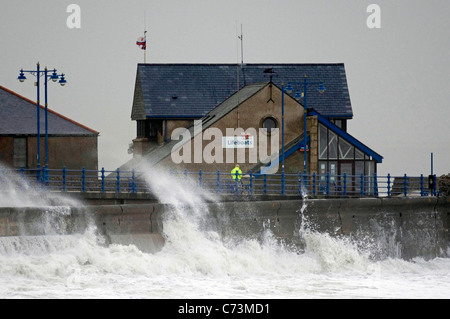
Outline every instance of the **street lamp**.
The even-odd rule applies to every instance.
[[[282,83],[282,170],[284,173],[284,161],[285,157],[284,152],[284,92],[291,93],[294,91],[293,85],[299,85],[303,84],[303,92],[297,91],[294,96],[295,100],[300,100],[303,96],[304,104],[304,151],[304,175],[307,175],[307,92],[308,86],[313,85],[318,85],[317,89],[320,94],[323,94],[326,90],[324,86],[323,82],[307,82],[307,77],[305,74],[303,82],[288,82],[286,87]]]
[[[49,78],[54,82],[59,81],[60,86],[63,86],[67,83],[63,74],[58,75],[55,68],[51,76],[46,66],[44,70],[45,71],[41,71],[39,62],[38,61],[36,70],[25,70],[21,69],[18,79],[22,84],[26,79],[24,73],[30,73],[37,77],[37,104],[36,102],[37,110],[37,167],[40,168],[41,161],[40,158],[40,77],[44,75],[45,83],[44,81],[45,87],[45,165],[48,169],[48,113],[47,90],[47,83]]]

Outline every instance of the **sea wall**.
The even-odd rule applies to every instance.
[[[222,225],[221,229],[225,235],[245,234],[245,236],[256,236],[269,228],[275,235],[287,245],[291,245],[302,249],[304,245],[304,234],[310,232],[323,233],[335,237],[343,237],[351,239],[358,246],[370,246],[371,254],[381,258],[388,257],[395,257],[409,259],[419,256],[425,258],[448,257],[450,244],[449,228],[450,224],[450,201],[446,198],[410,198],[401,197],[397,198],[336,199],[318,199],[303,201],[273,201],[250,203],[225,203],[226,210],[217,207],[217,225]]]
[[[358,245],[371,245],[376,248],[373,253],[381,257],[398,257],[408,259],[418,256],[429,258],[440,256],[448,257],[450,242],[449,230],[450,218],[450,200],[446,198],[402,198],[328,199],[315,199],[303,201],[299,199],[284,199],[210,202],[205,204],[204,223],[224,237],[240,237],[262,239],[265,233],[269,230],[284,244],[300,250],[304,249],[304,235],[309,232],[323,233],[335,237],[351,238]],[[144,203],[142,204],[108,205],[96,205],[73,207],[6,207],[0,208],[0,236],[38,236],[79,233],[90,227],[95,227],[98,234],[104,238],[106,244],[133,244],[142,250],[148,252],[158,252],[164,245],[164,224],[171,215],[172,206],[159,203]],[[185,214],[190,214],[191,208],[186,207]]]

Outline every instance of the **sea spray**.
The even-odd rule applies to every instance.
[[[341,236],[337,234],[332,235],[326,232],[319,232],[316,224],[307,216],[308,202],[308,194],[306,189],[302,189],[302,206],[299,210],[299,224],[298,233],[301,245],[305,255],[313,256],[320,266],[323,271],[342,271],[348,269],[358,268],[365,269],[369,262],[369,256],[368,251],[360,249],[360,246],[349,237]]]
[[[0,166],[0,185],[0,220],[3,226],[8,232],[8,236],[0,236],[0,255],[6,256],[11,254],[38,255],[52,253],[77,244],[80,237],[87,233],[96,233],[97,229],[93,217],[86,211],[81,208],[82,204],[72,198],[48,191],[44,185],[26,177],[5,166]],[[103,238],[95,236],[97,244],[103,242]],[[73,208],[79,208],[76,212]],[[0,233],[4,234],[5,230]]]
[[[0,298],[207,298],[262,298],[267,299],[292,298],[441,298],[450,294],[450,264],[448,259],[406,261],[394,258],[377,261],[345,257],[357,251],[340,238],[332,238],[315,230],[313,223],[303,229],[303,234],[311,234],[306,251],[299,253],[285,248],[267,227],[258,239],[223,237],[209,217],[208,204],[216,205],[214,196],[197,187],[195,180],[178,186],[179,181],[167,174],[150,174],[155,192],[159,192],[161,200],[171,206],[164,228],[168,241],[165,247],[157,254],[146,254],[132,245],[101,245],[95,228],[89,228],[83,233],[71,235],[59,235],[39,236],[49,241],[36,248],[31,241],[20,243],[19,237],[9,239],[16,244],[17,250],[0,251]],[[62,210],[61,215],[66,215],[66,211]]]
[[[363,267],[367,262],[366,257],[360,254],[354,245],[348,241],[315,231],[314,226],[304,214],[307,208],[307,201],[305,200],[299,212],[301,220],[299,234],[305,245],[305,250],[301,250],[286,243],[275,236],[268,226],[267,221],[263,221],[261,234],[252,238],[239,236],[232,232],[227,232],[234,235],[224,236],[216,225],[217,213],[213,217],[208,209],[212,204],[218,205],[216,196],[199,187],[197,180],[184,177],[178,178],[161,171],[147,170],[145,178],[153,192],[161,202],[170,204],[171,209],[165,213],[164,222],[164,234],[166,238],[166,244],[161,253],[174,255],[182,258],[182,264],[191,271],[204,274],[227,275],[232,274],[237,275],[249,272],[263,273],[274,268],[290,272],[296,268],[300,273],[308,269],[314,272],[320,272],[333,270],[340,271],[356,265]],[[243,214],[251,214],[249,207],[251,203],[242,202]],[[293,266],[292,260],[296,260]]]
[[[250,272],[261,272],[266,267],[283,267],[287,265],[277,265],[277,254],[286,253],[279,248],[272,234],[268,231],[262,234],[263,242],[257,240],[232,237],[223,237],[217,226],[217,216],[212,216],[207,208],[211,205],[220,205],[215,194],[209,192],[198,185],[198,181],[184,177],[179,178],[171,176],[163,171],[152,170],[148,170],[145,178],[153,192],[157,196],[159,201],[170,205],[171,209],[166,212],[164,218],[164,234],[166,238],[166,244],[163,249],[158,255],[170,256],[180,260],[176,263],[181,263],[186,271],[204,274],[225,276],[233,274],[237,275]]]
[[[23,175],[6,166],[0,164],[0,207],[31,207],[54,206],[82,206],[79,202],[66,196],[54,193],[47,190],[45,185],[37,181],[35,177]]]

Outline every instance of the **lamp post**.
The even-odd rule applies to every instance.
[[[37,77],[37,104],[36,102],[37,110],[37,167],[40,168],[41,161],[40,154],[40,77],[44,75],[45,97],[45,165],[48,169],[48,100],[47,87],[48,79],[50,79],[54,82],[59,81],[60,86],[65,86],[66,82],[64,74],[57,74],[55,68],[50,76],[47,66],[42,72],[38,61],[36,70],[25,70],[21,69],[18,79],[20,82],[24,82],[26,79],[24,73],[30,73]]]
[[[282,168],[284,172],[284,157],[285,159],[284,150],[284,92],[292,93],[294,89],[292,85],[303,85],[303,93],[297,91],[294,96],[295,100],[300,100],[303,96],[304,104],[304,139],[303,143],[304,149],[304,175],[307,175],[307,90],[310,85],[318,85],[317,89],[320,94],[323,94],[326,90],[324,86],[323,82],[311,82],[307,81],[307,77],[305,74],[303,82],[288,82],[286,87],[282,83]]]

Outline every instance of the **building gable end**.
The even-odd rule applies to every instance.
[[[131,118],[133,120],[145,120],[146,118],[145,106],[143,97],[143,93],[141,79],[139,69],[136,76],[135,88],[133,102]]]

